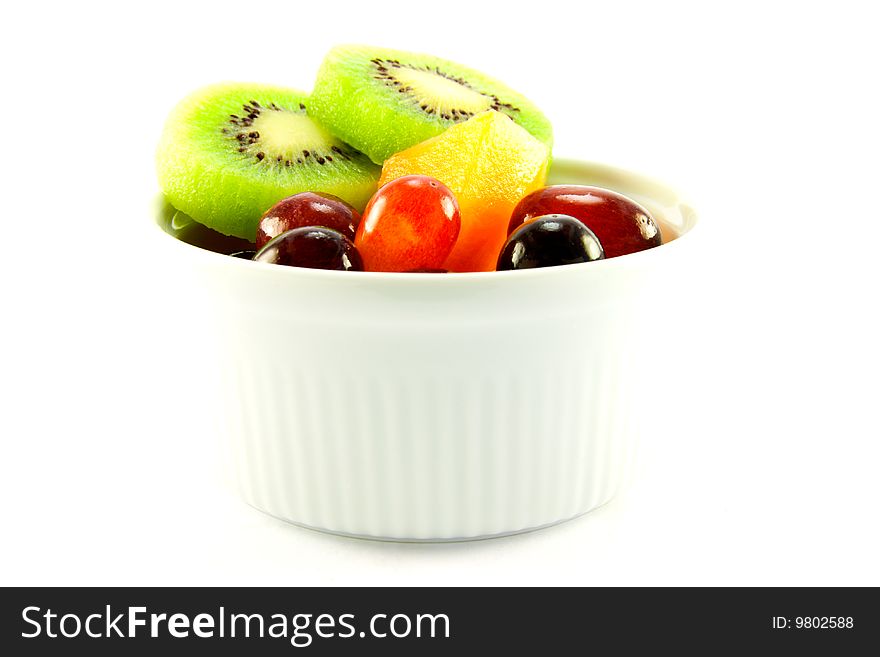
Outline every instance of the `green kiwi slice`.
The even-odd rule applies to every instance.
[[[338,137],[366,154],[375,162],[380,164],[391,155],[439,134],[453,124],[465,121],[475,114],[491,109],[505,113],[548,146],[552,146],[552,125],[535,105],[523,96],[497,81],[473,69],[432,56],[364,46],[338,46],[328,53],[320,69],[308,111]]]
[[[168,118],[158,151],[157,165],[160,187],[171,204],[197,221],[221,233],[254,241],[260,216],[271,206],[284,197],[304,191],[324,192],[340,197],[361,211],[375,190],[380,171],[366,156],[332,135],[307,113],[308,95],[302,92],[270,86],[228,83],[205,88],[183,100]]]

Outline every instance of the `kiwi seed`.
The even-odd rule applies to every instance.
[[[229,114],[227,123],[220,131],[234,146],[234,150],[265,165],[280,167],[289,167],[305,164],[304,158],[312,158],[319,166],[334,161],[330,151],[324,152],[324,140],[316,137],[312,140],[321,146],[302,150],[302,158],[279,144],[286,143],[283,134],[276,141],[271,138],[273,132],[298,130],[303,131],[309,123],[296,117],[306,117],[306,105],[300,102],[295,110],[282,107],[273,102],[264,107],[253,99],[242,105],[242,114]],[[330,148],[339,159],[350,160],[357,153],[333,144]]]
[[[427,115],[458,123],[467,120],[476,114],[490,109],[506,113],[521,111],[510,103],[502,102],[498,95],[479,90],[462,77],[445,72],[438,66],[423,66],[403,64],[397,59],[385,59],[376,57],[370,61],[374,69],[373,77],[399,93],[408,95],[413,106],[418,108]],[[449,106],[452,101],[461,103],[461,107]],[[454,85],[458,85],[461,89],[456,89]]]

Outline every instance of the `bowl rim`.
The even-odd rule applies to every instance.
[[[151,217],[152,234],[160,241],[177,243],[175,247],[168,247],[182,258],[188,253],[193,258],[218,267],[241,268],[242,272],[261,272],[284,279],[296,277],[326,281],[346,281],[361,284],[367,282],[430,285],[455,285],[478,282],[525,281],[580,273],[588,271],[598,276],[607,275],[610,271],[649,266],[659,258],[666,258],[682,248],[681,243],[687,248],[691,241],[694,230],[700,223],[700,217],[686,197],[676,188],[649,176],[620,167],[586,160],[554,157],[553,165],[590,169],[603,172],[603,175],[628,178],[642,186],[654,188],[674,197],[678,206],[688,209],[688,224],[674,239],[657,247],[617,257],[589,262],[523,270],[475,272],[449,272],[443,275],[405,272],[337,271],[278,265],[251,261],[208,250],[177,239],[165,231],[157,220],[162,206],[167,203],[160,191],[153,198]]]

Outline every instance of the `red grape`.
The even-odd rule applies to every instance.
[[[361,218],[359,214],[351,205],[332,195],[313,192],[304,192],[283,199],[271,207],[260,220],[257,231],[257,247],[260,248],[272,239],[291,229],[310,226],[321,226],[338,231],[350,240],[354,240],[358,223]]]
[[[461,225],[460,211],[456,199],[448,188],[436,179],[421,175],[411,175],[392,180],[379,189],[367,206],[355,240],[368,271],[406,272],[416,269],[440,269],[455,244]]]
[[[522,199],[513,211],[508,229],[508,236],[519,226],[547,214],[562,214],[571,216],[579,220],[597,236],[603,247],[606,259],[651,248],[661,244],[662,238],[658,224],[644,207],[625,196],[613,191],[597,187],[574,185],[558,185],[539,189]]]

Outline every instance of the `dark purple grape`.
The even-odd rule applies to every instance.
[[[518,270],[588,262],[605,258],[603,247],[593,232],[574,217],[558,214],[552,214],[538,217],[521,226],[510,235],[499,256],[496,270]]]
[[[289,230],[274,238],[258,251],[253,259],[258,262],[328,270],[363,271],[363,262],[358,251],[352,242],[340,232],[324,227],[311,226]]]
[[[249,260],[253,259],[257,252],[253,250],[244,250],[242,251],[238,251],[229,254],[230,256],[243,259]]]
[[[338,231],[353,242],[361,216],[351,205],[335,196],[328,194],[312,192],[303,192],[281,200],[274,205],[262,216],[257,229],[256,247],[260,248],[282,233],[296,228],[314,226],[322,226]]]

